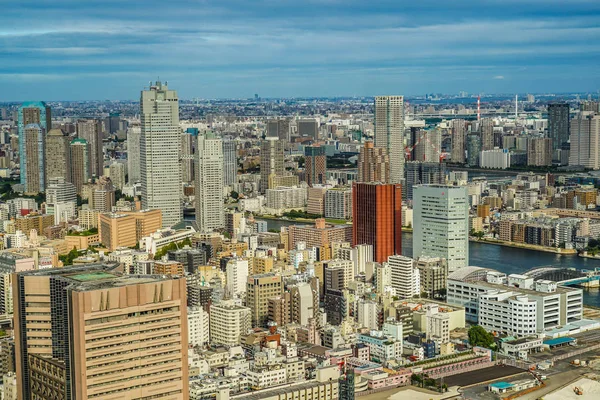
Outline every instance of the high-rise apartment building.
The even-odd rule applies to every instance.
[[[86,184],[91,177],[91,173],[89,159],[89,146],[86,140],[82,139],[74,139],[70,145],[71,167],[71,180],[77,191],[77,193],[81,193],[83,185]]]
[[[45,190],[45,130],[38,124],[29,124],[24,127],[22,138],[24,145],[25,152],[21,157],[26,159],[26,170],[20,173],[25,175],[25,186],[24,190],[26,194],[36,194]]]
[[[61,178],[68,182],[71,182],[71,171],[70,167],[71,163],[70,144],[69,138],[61,129],[51,129],[46,136],[45,140],[46,158],[45,156],[46,168],[46,180],[49,181],[56,178]]]
[[[445,163],[433,162],[426,162],[410,161],[405,164],[406,176],[406,185],[403,187],[406,200],[413,200],[413,186],[420,184],[443,184],[446,180],[447,169]]]
[[[325,195],[325,218],[342,219],[351,219],[352,215],[352,192],[351,188],[334,188],[332,189],[328,189]]]
[[[368,244],[373,246],[373,259],[377,262],[385,262],[390,255],[401,254],[401,247],[402,223],[401,219],[402,211],[402,190],[401,185],[395,184],[365,183],[354,183],[352,188],[353,198],[352,202],[353,212],[353,245]]]
[[[319,138],[319,122],[314,119],[301,119],[297,121],[298,135],[302,137],[310,137],[316,140]]]
[[[391,285],[395,290],[397,296],[404,299],[411,298],[415,295],[420,295],[420,277],[419,270],[416,268],[414,260],[412,258],[400,255],[389,256],[387,261],[390,269],[390,275]]]
[[[142,205],[144,209],[161,209],[163,216],[163,227],[170,227],[183,220],[180,193],[182,189],[179,162],[180,133],[178,100],[177,91],[169,90],[167,85],[158,81],[148,89],[150,90],[142,90],[140,99],[141,113],[140,164],[142,191]]]
[[[470,166],[479,166],[479,157],[481,150],[482,145],[481,144],[481,137],[479,133],[475,133],[467,135],[467,164]]]
[[[125,185],[125,163],[114,161],[109,167],[109,176],[113,185],[116,190],[122,190]]]
[[[266,327],[268,320],[268,299],[274,297],[283,295],[283,287],[282,276],[269,273],[249,276],[247,279],[246,300],[246,304],[251,310],[252,326]]]
[[[144,398],[149,397],[179,399],[188,399],[188,346],[186,288],[185,280],[162,276],[124,276],[116,271],[118,264],[90,264],[77,267],[37,270],[17,273],[13,279],[15,335],[15,352],[19,400],[41,399]]]
[[[358,173],[357,182],[375,182],[388,183],[390,178],[390,165],[388,153],[386,148],[376,147],[374,143],[368,140],[360,150],[358,165]]]
[[[465,145],[467,132],[466,131],[466,121],[462,119],[456,119],[451,121],[451,141],[452,139],[451,158],[452,162],[457,163],[463,164],[466,162],[465,153]]]
[[[527,162],[528,166],[548,166],[552,165],[552,139],[544,137],[539,138],[532,138],[528,141]]]
[[[275,119],[267,121],[267,128],[266,137],[277,137],[281,140],[290,141],[290,119]]]
[[[103,165],[104,161],[103,150],[103,129],[101,120],[81,120],[77,122],[77,134],[78,138],[86,140],[89,146],[89,154],[90,172],[92,176],[99,177],[103,175]]]
[[[390,162],[390,183],[397,184],[402,183],[404,176],[404,115],[403,96],[377,96],[375,99],[375,146],[387,149]]]
[[[233,346],[238,346],[241,342],[241,335],[246,335],[252,326],[251,321],[251,312],[250,308],[244,307],[237,305],[232,301],[221,301],[223,302],[210,304],[210,339],[211,343]]]
[[[194,182],[195,171],[195,162],[194,157],[195,145],[195,141],[198,135],[198,130],[193,128],[189,128],[181,134],[181,146],[180,150],[181,168],[182,183],[190,183]]]
[[[223,184],[226,186],[231,186],[237,182],[237,172],[238,168],[237,155],[237,144],[234,139],[228,138],[224,138],[222,142],[223,144]]]
[[[481,141],[481,150],[490,150],[494,149],[494,123],[493,119],[489,118],[483,118],[480,122],[479,128]]]
[[[44,172],[45,164],[44,158],[45,152],[45,135],[52,127],[50,107],[43,102],[25,102],[19,107],[17,116],[20,169],[20,179],[21,183],[24,187],[26,193],[37,193],[45,190],[45,176]],[[28,182],[29,178],[33,182]]]
[[[600,169],[600,115],[592,112],[581,112],[578,117],[571,120],[570,133],[570,150],[569,165],[576,165],[595,170]]]
[[[441,131],[438,129],[426,130],[416,127],[410,127],[411,137],[411,151],[410,156],[411,160],[425,162],[440,162],[441,146]]]
[[[141,129],[140,124],[136,123],[129,126],[127,130],[127,152],[128,174],[128,183],[131,184],[141,181],[140,162],[140,151]]]
[[[569,138],[569,131],[570,109],[568,103],[560,102],[548,104],[548,135],[552,142],[552,149],[553,151],[561,149],[561,145],[568,142]]]
[[[467,190],[466,186],[428,185],[418,185],[413,188],[413,257],[418,258],[424,256],[445,258],[448,264],[448,268],[451,272],[468,265],[469,255],[468,251],[469,247],[468,235],[469,231],[468,219],[469,213],[469,208],[467,196]]]
[[[284,156],[285,142],[275,137],[267,137],[261,142],[260,175],[260,189],[261,193],[265,193],[269,186],[269,179],[271,175],[278,176],[283,176],[285,171],[284,166]]]
[[[319,146],[309,146],[305,148],[305,179],[309,186],[321,185],[326,183],[327,160],[325,151],[325,147]]]
[[[207,133],[197,136],[196,161],[196,183],[195,190],[196,212],[196,220],[199,230],[206,233],[220,228],[224,228],[225,224],[224,219],[223,190],[223,145],[221,139],[210,133]]]

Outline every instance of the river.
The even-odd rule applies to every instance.
[[[501,246],[474,242],[469,243],[469,265],[491,268],[508,274],[515,273],[522,273],[537,266],[551,266],[584,269],[592,269],[600,267],[600,260],[595,260],[579,257],[575,255],[560,255],[532,250],[505,247]],[[584,304],[600,307],[600,291],[597,287],[590,289],[584,289]],[[402,254],[412,258],[412,234],[404,232],[402,238]],[[278,230],[283,226],[290,225],[294,222],[282,220],[267,220],[268,228]]]

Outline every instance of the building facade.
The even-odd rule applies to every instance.
[[[223,146],[222,141],[211,133],[207,133],[198,136],[197,140],[196,159],[196,185],[195,189],[196,213],[196,221],[198,228],[201,232],[208,232],[225,227],[224,217],[223,194]]]
[[[375,96],[375,146],[385,148],[388,152],[390,163],[390,178],[389,182],[393,184],[398,184],[402,183],[404,175],[404,107],[403,96]]]

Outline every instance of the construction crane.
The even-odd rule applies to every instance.
[[[406,157],[408,160],[417,161],[419,160],[412,160],[411,156],[414,149],[418,144],[420,144],[423,139],[427,141],[427,142],[435,152],[438,156],[439,160],[439,162],[442,162],[443,158],[442,152],[431,142],[427,136],[427,131],[423,130],[417,141],[410,146],[405,147],[405,151]],[[427,160],[422,160],[425,161]]]

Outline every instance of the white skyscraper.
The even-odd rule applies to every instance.
[[[141,181],[140,164],[140,149],[141,129],[141,125],[137,124],[130,124],[127,129],[127,151],[128,173],[128,183],[131,184]]]
[[[404,117],[403,96],[377,96],[375,99],[375,147],[387,148],[390,162],[390,183],[402,183],[404,175]]]
[[[450,272],[455,271],[459,268],[468,266],[469,259],[468,222],[468,211],[467,186],[427,185],[416,185],[413,189],[414,212],[413,217],[413,257],[417,258],[424,256],[446,258]]]
[[[181,173],[179,163],[180,137],[178,102],[177,92],[173,90],[168,90],[167,85],[158,81],[148,90],[141,91],[141,114],[140,166],[142,189],[142,208],[147,209],[160,209],[162,213],[163,227],[169,227],[174,225],[182,220],[181,189]]]
[[[224,185],[229,186],[233,185],[237,180],[237,145],[235,141],[230,139],[224,139],[223,142],[223,152],[224,162],[223,171]]]
[[[221,139],[209,132],[198,136],[195,156],[196,170],[195,176],[196,180],[195,192],[196,210],[196,221],[200,232],[208,232],[224,227],[223,184],[223,149]]]

